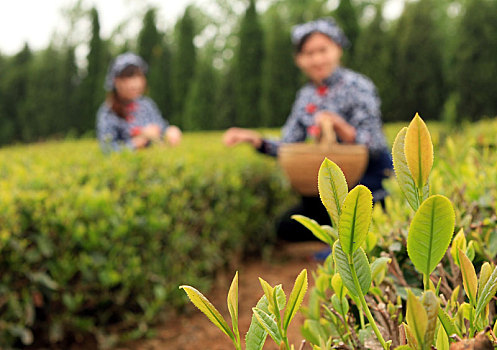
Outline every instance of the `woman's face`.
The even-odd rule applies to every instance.
[[[116,77],[114,81],[114,85],[118,94],[122,99],[127,100],[133,100],[139,97],[144,93],[146,85],[146,77],[142,74],[136,74],[129,77]]]
[[[339,65],[343,52],[342,48],[327,36],[321,33],[312,33],[306,40],[302,46],[301,51],[296,56],[296,64],[312,81],[318,84],[331,75]]]

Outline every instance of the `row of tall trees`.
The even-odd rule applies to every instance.
[[[214,0],[211,12],[189,5],[173,27],[161,31],[157,25],[157,9],[151,8],[144,13],[140,33],[117,45],[115,37],[101,38],[98,11],[94,8],[83,13],[91,24],[91,34],[77,42],[52,43],[44,50],[33,52],[27,45],[18,53],[12,56],[0,55],[0,143],[40,140],[49,137],[93,133],[96,111],[105,98],[103,82],[107,67],[113,56],[128,50],[137,51],[149,64],[148,91],[168,120],[186,130],[222,129],[234,125],[246,127],[277,127],[284,123],[298,88],[305,80],[294,65],[290,33],[293,24],[329,15],[335,17],[353,44],[343,57],[343,64],[368,76],[375,82],[382,100],[384,121],[406,120],[418,111],[427,119],[445,119],[453,122],[497,116],[497,86],[494,82],[497,69],[497,0],[428,0],[406,1],[403,12],[397,19],[385,18],[384,0],[340,0],[333,9],[327,0],[272,0],[264,11],[258,10],[255,0]],[[78,45],[88,45],[88,53],[83,64],[77,61],[75,52]]]

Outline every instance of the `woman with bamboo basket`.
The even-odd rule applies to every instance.
[[[375,202],[382,202],[386,194],[381,182],[391,172],[392,164],[382,127],[379,98],[374,84],[365,76],[340,66],[343,49],[349,45],[347,38],[332,18],[324,18],[295,26],[292,30],[292,39],[295,49],[295,63],[309,77],[309,82],[298,91],[291,113],[282,129],[282,140],[278,141],[266,139],[253,130],[238,128],[230,128],[224,135],[224,143],[230,146],[243,142],[251,143],[259,152],[277,157],[295,189],[302,195],[302,202],[287,212],[279,222],[277,230],[278,237],[285,240],[298,241],[314,239],[309,230],[290,218],[294,214],[300,214],[314,219],[321,224],[330,223],[328,215],[317,194],[317,165],[327,156],[338,164],[344,172],[350,188],[360,183],[366,186],[372,191]],[[322,141],[317,145],[303,144],[312,134]],[[312,166],[310,158],[317,158]]]

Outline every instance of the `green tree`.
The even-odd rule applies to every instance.
[[[483,116],[497,116],[497,85],[495,81],[495,76],[497,69],[497,2],[488,0],[470,0],[459,25],[459,40],[455,55],[455,89],[459,98],[457,109],[459,117],[475,120]]]
[[[264,53],[263,42],[263,31],[260,24],[255,4],[255,0],[250,0],[249,5],[241,22],[239,36],[239,45],[234,64],[235,73],[236,111],[236,125],[244,127],[259,126],[261,121],[260,105],[261,87],[262,65]]]
[[[203,58],[197,63],[195,76],[187,96],[184,112],[184,121],[183,125],[185,130],[204,130],[213,129],[215,126],[217,107],[214,102],[216,97],[217,83],[217,76],[212,65],[212,63],[209,59]]]
[[[65,49],[62,66],[61,87],[62,87],[61,92],[62,99],[61,112],[57,122],[56,131],[62,133],[67,132],[72,130],[76,130],[75,120],[82,118],[79,110],[80,106],[77,104],[78,90],[79,87],[78,82],[79,79],[78,74],[78,68],[76,64],[75,49],[70,46]]]
[[[397,115],[411,116],[418,112],[426,119],[439,119],[446,95],[445,78],[443,74],[443,63],[441,49],[441,42],[435,21],[433,19],[433,2],[429,0],[421,0],[414,3],[407,3],[403,13],[396,28],[394,28],[396,41],[393,56],[394,57],[391,68],[395,71],[396,103],[393,113]]]
[[[182,117],[185,105],[185,100],[191,84],[194,75],[196,62],[196,50],[193,41],[195,34],[195,24],[191,12],[193,7],[189,6],[185,10],[183,17],[177,22],[175,30],[175,48],[173,56],[173,70],[172,74],[173,88],[173,108],[174,114],[170,119],[171,122],[181,127],[182,125]]]
[[[161,35],[157,29],[156,24],[156,9],[152,8],[146,12],[143,21],[143,26],[138,36],[138,54],[149,64],[151,64],[154,51],[159,49],[161,45]]]
[[[92,33],[89,46],[89,52],[87,58],[87,73],[82,82],[81,93],[81,117],[76,123],[80,132],[87,132],[95,128],[95,116],[98,109],[105,97],[103,86],[107,66],[106,61],[107,56],[105,50],[105,44],[100,36],[100,27],[98,11],[93,7],[90,12],[92,27]]]
[[[147,11],[143,20],[143,26],[138,37],[138,53],[149,65],[148,83],[149,93],[151,97],[156,103],[160,110],[164,115],[167,111],[170,115],[172,111],[171,104],[172,106],[171,69],[171,57],[170,50],[164,39],[164,34],[158,31],[156,24],[156,9],[152,8]]]
[[[275,127],[283,125],[290,112],[298,86],[299,78],[299,71],[293,60],[294,52],[290,37],[290,32],[279,14],[279,9],[275,7],[266,13],[266,30],[265,55],[263,63],[261,107],[262,115],[261,125]]]
[[[171,52],[169,46],[165,40],[161,40],[161,44],[154,49],[150,63],[150,67],[148,77],[149,92],[150,96],[156,103],[163,116],[169,120],[174,113],[173,106],[172,76],[171,61],[172,61]]]
[[[376,13],[373,19],[361,32],[357,40],[355,55],[355,63],[358,71],[370,78],[375,84],[382,101],[382,108],[383,120],[388,121],[395,120],[396,115],[392,111],[395,100],[391,97],[395,96],[395,85],[393,81],[394,78],[392,74],[391,64],[392,60],[391,55],[392,39],[389,32],[384,29],[384,19],[382,13],[382,6],[376,7]]]
[[[19,112],[18,117],[21,123],[21,133],[23,141],[33,141],[47,135],[51,125],[50,114],[51,104],[59,102],[53,99],[59,92],[55,83],[57,71],[53,69],[53,62],[57,68],[60,63],[53,47],[50,47],[43,52],[35,54],[32,63],[29,68],[29,75],[27,80],[26,97],[23,101],[19,103]]]
[[[349,40],[351,45],[347,50],[344,50],[344,54],[342,60],[345,65],[352,67],[356,67],[354,61],[357,44],[357,40],[359,36],[360,32],[360,28],[358,20],[357,10],[354,6],[350,0],[340,0],[339,5],[335,11],[332,14],[343,31]]]
[[[216,115],[214,121],[215,129],[224,129],[232,126],[236,124],[235,115],[236,106],[235,101],[235,82],[233,78],[233,69],[231,66],[225,71],[220,73],[218,78],[219,82],[215,100],[217,108]]]
[[[20,107],[26,98],[27,92],[27,83],[29,75],[29,69],[33,56],[31,49],[26,43],[22,50],[7,62],[6,70],[4,78],[0,80],[2,96],[4,102],[3,109],[5,117],[2,121],[2,133],[5,143],[17,140],[21,140],[22,130],[22,124],[19,117],[20,111]]]

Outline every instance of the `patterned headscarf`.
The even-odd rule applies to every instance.
[[[328,17],[326,18],[322,18],[317,20],[296,25],[292,28],[292,32],[291,36],[292,42],[296,48],[298,47],[303,39],[308,35],[312,33],[317,32],[327,35],[331,39],[337,44],[343,48],[346,48],[350,46],[350,43],[346,36],[342,30],[337,24],[333,18]]]
[[[144,74],[148,71],[148,66],[144,60],[139,56],[131,52],[126,52],[116,57],[111,63],[108,69],[104,83],[104,87],[106,91],[112,91],[114,87],[114,79],[126,68],[131,65],[136,66],[140,68]]]

